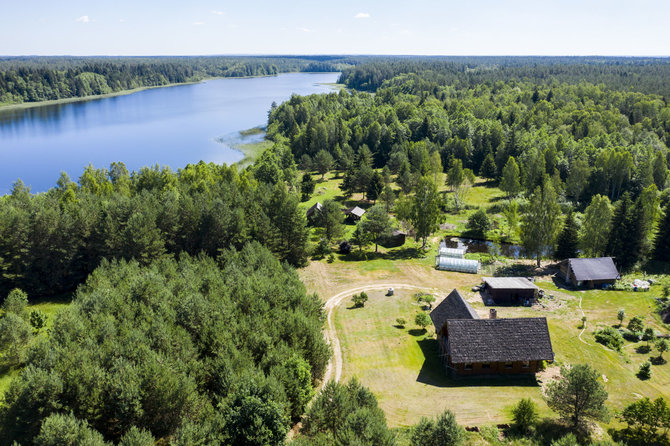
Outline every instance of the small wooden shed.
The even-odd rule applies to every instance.
[[[507,305],[530,304],[536,300],[539,289],[535,284],[525,277],[483,277],[484,285],[482,289],[491,299],[495,304],[502,305]]]
[[[560,266],[560,271],[566,282],[576,287],[595,288],[601,288],[605,286],[613,284],[621,277],[613,261],[612,257],[601,257],[599,258],[571,258],[563,261]]]

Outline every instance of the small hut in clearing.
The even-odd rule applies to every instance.
[[[535,301],[535,300],[540,289],[528,279],[524,277],[487,277],[483,278],[484,284],[482,289],[491,299],[496,305],[508,305],[529,304]]]
[[[345,209],[344,212],[347,221],[351,223],[354,223],[358,221],[362,218],[366,211],[363,209],[357,206],[354,207],[349,209]]]
[[[307,210],[305,215],[309,223],[314,223],[318,216],[321,212],[322,208],[322,204],[319,202],[317,202]]]
[[[572,284],[574,287],[599,288],[614,284],[616,280],[620,279],[620,275],[613,261],[612,257],[602,257],[598,258],[571,258],[563,261],[560,266],[561,275],[564,277],[566,283]]]

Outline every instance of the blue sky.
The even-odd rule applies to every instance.
[[[195,0],[191,1],[95,0],[24,0],[5,1],[0,10],[0,55],[111,55],[262,54],[407,54],[456,55],[670,55],[670,1],[666,0],[497,0],[446,0],[366,1],[340,0],[328,2],[306,1],[248,1]]]

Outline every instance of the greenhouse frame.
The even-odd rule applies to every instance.
[[[437,255],[436,258],[436,268],[440,270],[454,271],[459,272],[470,273],[474,274],[478,273],[479,267],[479,261],[466,259],[449,257],[442,255]]]
[[[451,248],[444,247],[440,247],[438,256],[443,256],[452,258],[456,258],[463,259],[465,254],[465,249]]]

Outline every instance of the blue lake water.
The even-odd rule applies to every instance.
[[[332,91],[331,87],[323,84],[336,82],[339,73],[288,73],[273,77],[210,80],[202,83],[152,89],[127,95],[55,105],[47,105],[24,109],[0,110],[0,194],[7,193],[18,177],[35,192],[42,192],[55,185],[61,171],[67,172],[75,181],[89,163],[97,167],[109,167],[110,162],[123,161],[130,171],[157,164],[170,166],[173,170],[201,160],[219,163],[235,163],[244,156],[225,142],[239,140],[239,131],[266,124],[268,111],[273,101],[280,103],[294,94],[302,95]]]

